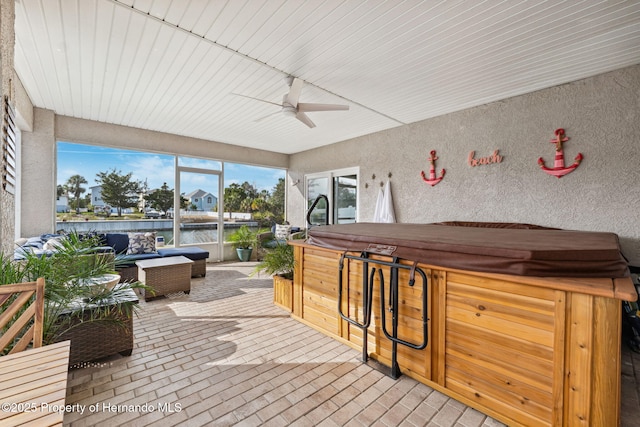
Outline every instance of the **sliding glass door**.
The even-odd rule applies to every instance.
[[[174,229],[174,237],[177,246],[204,244],[211,247],[210,251],[221,259],[223,227],[222,202],[222,171],[177,165],[176,184],[176,191],[174,197],[174,205],[181,208],[175,210]],[[179,159],[184,162],[184,157]]]
[[[334,220],[333,223],[337,224],[352,223],[356,222],[357,188],[357,174],[333,176],[333,216]]]
[[[307,220],[307,227],[330,223],[330,213],[328,210],[328,198],[325,198],[329,192],[330,178],[326,176],[320,176],[316,177],[309,177],[307,180],[307,210],[312,209],[308,211]]]
[[[305,177],[306,188],[307,210],[315,203],[314,208],[306,218],[311,223],[306,226],[313,226],[327,223],[334,224],[352,223],[357,221],[357,196],[358,168],[352,168],[325,172],[317,174],[310,174]]]

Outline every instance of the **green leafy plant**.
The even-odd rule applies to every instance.
[[[25,273],[23,264],[14,262],[10,257],[1,252],[0,253],[0,284],[6,284],[19,283],[24,281]]]
[[[122,283],[112,288],[88,286],[95,278],[115,273],[116,263],[113,253],[100,253],[97,247],[101,246],[97,236],[82,237],[74,232],[59,240],[56,249],[48,256],[40,255],[25,250],[23,260],[15,261],[6,256],[0,257],[0,285],[5,284],[33,281],[40,277],[45,278],[45,303],[43,344],[50,344],[67,331],[80,325],[85,322],[110,322],[122,326],[118,318],[128,318],[134,314],[139,307],[135,302],[123,297],[129,293],[131,289],[148,288],[140,282]],[[108,304],[117,300],[118,304]]]
[[[242,225],[233,233],[229,237],[229,241],[233,243],[234,248],[246,249],[253,248],[257,243],[257,233],[253,231],[246,225]]]
[[[266,250],[263,259],[256,267],[254,273],[265,273],[269,275],[279,275],[292,280],[295,266],[294,249],[292,246],[285,243],[278,243],[275,247]]]

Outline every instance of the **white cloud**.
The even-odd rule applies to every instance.
[[[126,168],[133,172],[132,178],[143,182],[147,182],[149,189],[153,189],[160,188],[166,182],[170,188],[174,188],[174,167],[173,158],[171,158],[155,155],[138,155],[127,157]],[[127,173],[123,169],[123,173]]]

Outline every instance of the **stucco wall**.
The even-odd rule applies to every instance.
[[[14,97],[16,112],[16,120],[18,128],[24,131],[33,131],[33,123],[34,117],[33,106],[23,85],[16,73],[13,70],[14,82],[14,87],[15,97]]]
[[[14,30],[14,0],[2,0],[0,3],[0,85],[1,89],[0,104],[4,106],[4,97],[7,96],[13,101],[13,73],[15,37]],[[13,243],[15,236],[15,195],[6,191],[0,185],[0,250],[3,252],[10,252],[13,248]],[[1,108],[0,115],[0,121],[4,120],[4,107]]]
[[[210,141],[134,128],[63,116],[56,116],[56,138],[62,141],[100,145],[154,152],[173,154],[177,153],[182,155],[221,160],[272,167],[286,168],[288,164],[288,156],[284,154]]]
[[[635,265],[640,265],[640,66],[635,66],[591,78],[404,126],[290,156],[288,218],[293,225],[303,225],[305,205],[303,185],[291,185],[305,174],[360,165],[359,200],[359,221],[368,221],[372,219],[380,182],[390,172],[397,222],[425,223],[448,220],[523,222],[570,229],[615,232],[620,236],[624,254]],[[542,156],[548,166],[553,166],[554,146],[549,142],[554,136],[554,130],[563,127],[570,139],[564,146],[565,162],[569,165],[580,151],[585,157],[576,171],[560,179],[546,175],[537,164],[537,159]],[[429,172],[429,150],[437,150],[437,171],[446,168],[446,177],[432,188],[421,180],[420,171]],[[476,156],[489,156],[496,148],[504,158],[501,163],[470,167],[467,163],[469,152],[474,149]]]
[[[55,231],[56,177],[56,155],[54,131],[55,116],[53,111],[36,108],[33,112],[33,132],[23,132],[22,136],[21,207],[21,236],[32,236]]]

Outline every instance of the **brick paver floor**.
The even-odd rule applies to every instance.
[[[457,427],[504,426],[498,422],[404,375],[397,381],[362,363],[359,352],[324,335],[290,318],[286,312],[272,304],[272,279],[250,275],[255,263],[209,264],[206,278],[192,279],[192,290],[189,296],[181,293],[140,304],[141,313],[134,321],[135,347],[130,357],[117,356],[70,371],[67,400],[71,411],[64,413],[65,426],[259,426],[368,426],[453,426]]]

